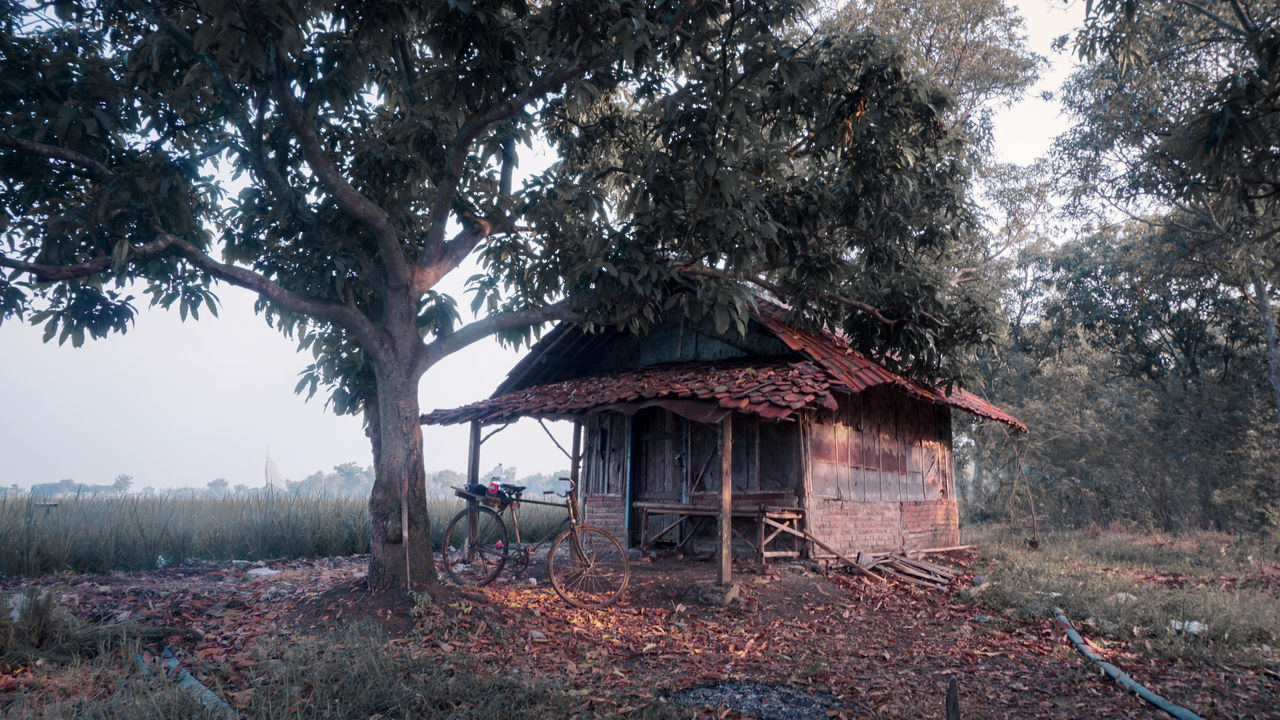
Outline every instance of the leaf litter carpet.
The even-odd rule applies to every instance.
[[[964,718],[1152,718],[1155,711],[1098,676],[1065,642],[1050,620],[1024,622],[964,603],[954,596],[971,578],[964,574],[954,590],[936,592],[889,584],[872,585],[842,573],[820,574],[797,564],[779,564],[770,575],[739,574],[743,597],[727,609],[699,604],[697,586],[713,578],[711,563],[673,560],[636,563],[629,591],[620,604],[603,612],[575,609],[560,601],[534,566],[532,579],[506,576],[485,589],[428,586],[415,602],[403,590],[370,591],[364,581],[367,556],[258,563],[206,562],[151,572],[53,576],[0,582],[0,592],[11,594],[32,583],[56,593],[69,612],[86,619],[122,619],[195,631],[192,637],[172,637],[169,644],[189,671],[209,686],[221,688],[234,707],[253,694],[247,678],[265,644],[291,642],[371,619],[384,629],[389,649],[484,675],[559,686],[581,701],[581,716],[626,716],[661,696],[694,707],[705,717],[941,718],[948,678],[957,677]],[[1149,659],[1123,643],[1108,643],[1105,655],[1151,689],[1210,718],[1280,718],[1279,682],[1262,671]],[[33,682],[27,669],[0,669],[0,707],[8,692],[66,694],[52,674]],[[963,572],[966,558],[952,556]]]

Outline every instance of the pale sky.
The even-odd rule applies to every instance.
[[[80,348],[41,343],[41,328],[9,321],[0,326],[0,374],[4,379],[0,405],[0,487],[23,486],[69,478],[85,484],[109,484],[119,473],[134,476],[134,488],[200,486],[221,477],[233,485],[262,486],[267,449],[285,477],[295,480],[345,462],[371,464],[370,447],[358,417],[338,417],[325,410],[322,392],[309,402],[291,391],[310,358],[253,313],[251,293],[220,285],[221,315],[181,323],[176,312],[142,309],[129,333],[86,343]],[[1022,103],[999,116],[996,137],[1002,161],[1028,163],[1044,152],[1053,137],[1067,128],[1056,103],[1039,100],[1039,91],[1056,88],[1069,69],[1071,58],[1050,53],[1049,42],[1073,28],[1082,14],[1081,5],[1022,0],[1031,46],[1051,59],[1054,67]],[[423,378],[419,392],[422,410],[456,406],[487,397],[521,355],[484,340],[442,361]],[[481,458],[484,470],[499,462],[516,467],[520,475],[566,469],[568,462],[535,422],[523,421],[486,442]],[[424,427],[426,470],[465,469],[467,428]],[[568,448],[568,425],[552,426]],[[455,272],[455,283],[469,273]]]

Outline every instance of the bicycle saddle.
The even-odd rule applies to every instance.
[[[500,489],[505,493],[509,495],[520,495],[526,488],[526,486],[517,486],[504,483],[500,485]]]

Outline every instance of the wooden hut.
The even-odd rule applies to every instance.
[[[717,333],[710,325],[661,324],[643,338],[613,330],[591,334],[567,323],[554,328],[517,364],[489,399],[459,408],[423,414],[423,424],[472,423],[470,481],[476,481],[481,427],[527,417],[574,420],[574,472],[579,472],[585,521],[609,530],[631,547],[670,546],[689,551],[718,550],[721,581],[727,581],[732,554],[750,554],[760,563],[774,557],[826,558],[863,551],[896,551],[951,545],[959,540],[951,434],[951,412],[955,408],[1026,430],[1019,421],[974,395],[957,389],[950,396],[900,377],[852,350],[839,336],[787,327],[777,309],[765,304],[752,314],[746,333]]]

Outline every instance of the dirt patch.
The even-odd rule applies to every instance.
[[[287,620],[292,626],[307,631],[333,631],[362,620],[373,620],[388,634],[403,634],[411,631],[414,623],[412,612],[414,602],[405,590],[370,590],[366,578],[360,577],[335,584],[314,597],[308,598],[298,604]]]
[[[416,617],[421,608],[440,603],[451,605],[461,602],[484,603],[485,595],[474,589],[442,584],[429,587],[423,586],[411,593],[403,589],[370,589],[366,577],[358,577],[350,580],[336,583],[316,596],[304,600],[297,605],[288,620],[291,626],[306,631],[336,631],[362,621],[371,621],[390,636],[401,636],[412,632],[417,621]]]

